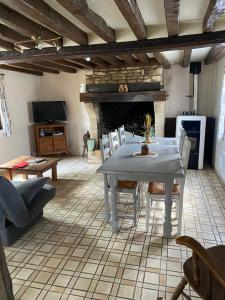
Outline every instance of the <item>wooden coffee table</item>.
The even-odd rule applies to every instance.
[[[47,161],[42,163],[35,164],[29,165],[23,168],[20,168],[14,169],[13,166],[21,162],[27,161],[30,160],[37,159],[38,157],[25,156],[21,156],[13,160],[7,162],[1,165],[0,166],[0,170],[4,170],[5,172],[5,177],[9,179],[10,180],[12,180],[13,174],[14,173],[19,174],[23,174],[25,178],[28,178],[28,175],[36,175],[39,177],[43,177],[43,173],[48,170],[52,169],[52,180],[57,180],[57,164],[60,159],[61,158],[46,158]],[[39,158],[43,160],[43,157]]]

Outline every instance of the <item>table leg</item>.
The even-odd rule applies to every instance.
[[[5,175],[4,175],[8,180],[12,180],[12,174],[11,170],[7,170],[9,169],[5,170]]]
[[[172,194],[173,184],[173,180],[171,180],[165,183],[165,192],[166,196],[165,201],[165,218],[163,232],[164,237],[169,238],[171,238],[172,228],[171,220],[172,204]]]
[[[106,222],[109,222],[110,221],[109,214],[109,190],[108,183],[107,174],[104,174],[104,192],[105,208],[105,218]]]
[[[111,223],[113,233],[118,231],[118,225],[117,208],[117,194],[116,190],[117,184],[117,176],[115,175],[109,175],[109,184],[111,188],[111,202],[112,210]]]
[[[57,180],[57,165],[56,165],[52,167],[52,179],[53,181]]]
[[[43,173],[42,172],[38,172],[37,174],[36,172],[37,177],[43,177]]]

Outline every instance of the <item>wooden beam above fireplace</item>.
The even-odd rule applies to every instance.
[[[143,92],[137,92],[117,93],[81,93],[80,96],[80,102],[91,103],[95,103],[100,102],[104,103],[113,102],[143,102],[162,101],[166,101],[166,91],[145,91]]]

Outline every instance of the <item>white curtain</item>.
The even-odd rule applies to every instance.
[[[0,111],[1,123],[3,131],[3,134],[6,136],[10,136],[11,134],[11,123],[8,112],[6,102],[5,92],[4,85],[4,74],[0,74]]]

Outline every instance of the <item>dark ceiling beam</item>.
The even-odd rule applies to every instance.
[[[169,37],[179,35],[179,16],[180,4],[180,0],[164,0],[164,5],[166,18],[166,22],[168,34]]]
[[[121,54],[123,55],[119,55],[119,56],[126,64],[131,65],[137,65],[138,61],[132,56],[131,55]]]
[[[209,3],[206,13],[203,20],[203,32],[212,32],[214,28],[215,22],[225,11],[225,0],[210,0]],[[219,45],[214,46],[216,47],[212,47],[207,56],[205,60],[205,64],[209,64],[217,60],[221,56],[225,49],[223,43]]]
[[[70,13],[74,16],[86,26],[99,36],[104,40],[107,42],[112,42],[116,41],[115,34],[114,30],[112,28],[108,26],[104,19],[89,8],[87,3],[86,0],[57,0],[57,2],[61,5]]]
[[[211,49],[205,59],[205,64],[207,65],[213,62],[218,60],[222,55],[224,52],[225,48],[225,44],[223,45],[219,45],[211,48]]]
[[[46,28],[42,27],[34,22],[23,16],[15,11],[0,3],[0,23],[16,31],[22,35],[27,36],[32,39],[32,36],[36,36],[36,37],[40,36],[40,32],[41,33],[42,39],[50,39],[60,37],[55,33]],[[41,27],[41,32],[40,30]]]
[[[11,43],[14,43],[27,40],[30,38],[26,37],[25,37],[13,30],[5,26],[0,24],[0,39],[7,41]],[[28,42],[26,43],[22,43],[20,44],[28,48],[32,48],[34,47],[34,43],[32,42]]]
[[[87,34],[71,22],[56,11],[52,8],[45,2],[42,0],[35,1],[33,0],[1,0],[7,5],[16,10],[19,10],[20,13],[28,18],[32,18],[36,22],[41,25],[45,26],[49,28],[53,31],[58,33],[59,35],[67,37],[73,41],[79,44],[84,45],[88,43]]]
[[[76,73],[76,69],[69,67],[66,66],[58,63],[58,64],[54,62],[44,62],[46,61],[40,62],[41,61],[33,63],[32,64],[40,66],[42,66],[53,69],[60,71],[66,72],[69,73]],[[1,68],[1,64],[0,66]]]
[[[105,61],[110,64],[116,66],[120,66],[122,65],[122,61],[118,58],[114,56],[101,56],[101,58],[104,62]]]
[[[104,61],[100,58],[96,57],[91,57],[91,60],[90,61],[95,64],[99,67],[104,67],[102,68],[106,67],[109,67],[110,65],[110,64]]]
[[[73,61],[78,64],[86,68],[95,68],[97,65],[90,61],[85,60],[87,59],[81,58],[76,58],[78,59],[74,59]]]
[[[158,52],[153,52],[153,54],[155,58],[159,63],[160,64],[161,64],[164,69],[169,69],[171,67],[170,63],[162,53]]]
[[[148,64],[150,61],[150,59],[147,54],[139,53],[137,54],[135,54],[135,55],[140,62],[144,64]]]
[[[147,37],[147,30],[141,13],[136,0],[114,0],[120,11],[128,23],[131,29],[135,35],[139,40],[146,39]]]
[[[10,65],[13,66],[24,69],[33,71],[44,72],[55,74],[59,74],[59,71],[52,69],[42,66],[38,66],[33,64],[27,63],[21,63],[17,64]]]
[[[210,0],[209,3],[208,7],[203,20],[203,32],[209,32],[213,31],[215,23],[218,17],[225,13],[225,0]]]
[[[184,52],[182,66],[185,68],[189,66],[192,52],[192,49],[190,48],[188,48],[184,50]]]
[[[2,48],[9,51],[14,51],[15,49],[14,48],[14,44],[10,42],[0,39],[0,48]]]
[[[200,48],[219,44],[220,43],[225,43],[225,31],[220,31],[216,32],[209,32],[201,34],[186,35],[174,37],[169,37],[126,42],[108,43],[96,44],[81,46],[72,46],[64,47],[58,51],[53,47],[45,48],[41,50],[35,49],[30,49],[26,50],[22,53],[17,52],[5,51],[0,52],[0,64],[4,64],[18,62],[28,62],[49,60],[47,61],[66,59],[73,59],[85,57],[98,57],[102,55],[113,55],[118,56],[122,54],[129,54],[144,53],[159,52],[173,50],[183,50],[187,48]]]
[[[68,67],[76,70],[77,68],[81,68],[81,69],[83,68],[73,62],[71,61],[73,60],[56,60],[58,61],[54,61],[54,63],[65,66],[66,67]]]
[[[32,71],[30,70],[24,69],[9,65],[0,65],[0,71],[1,69],[5,70],[14,71],[24,73],[33,75],[38,76],[43,76],[43,72],[36,71]]]

